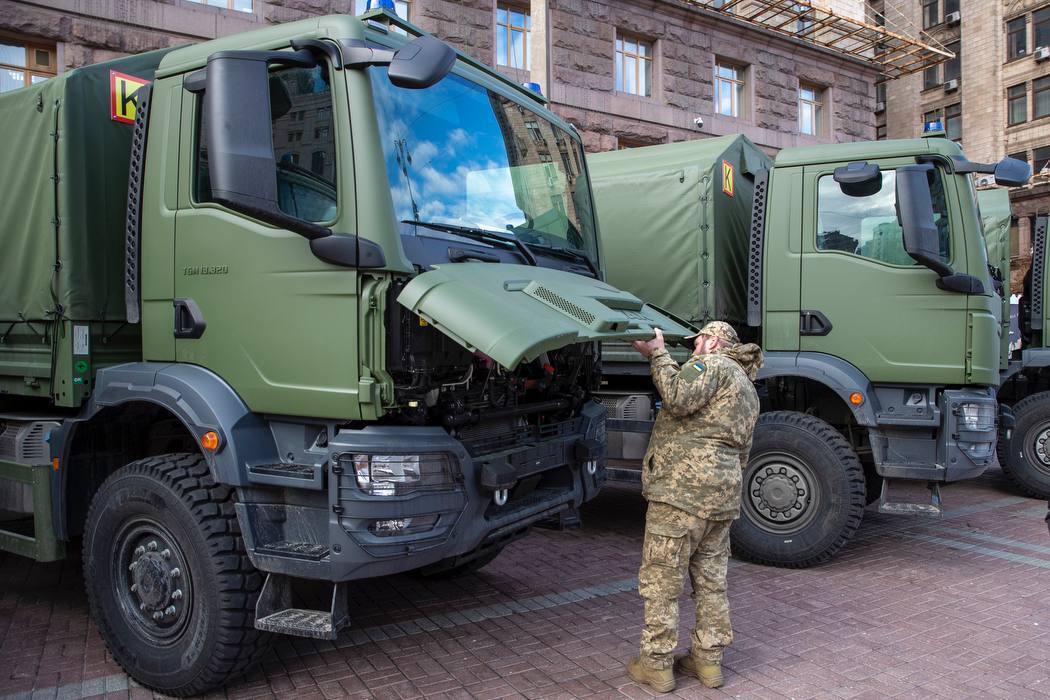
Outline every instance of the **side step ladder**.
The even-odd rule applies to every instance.
[[[327,640],[336,640],[341,629],[349,625],[346,583],[333,583],[330,607],[327,611],[292,607],[292,581],[290,577],[280,574],[268,573],[257,603],[255,625],[257,629],[281,634]]]
[[[890,480],[883,478],[882,483],[878,512],[890,514],[941,516],[943,510],[939,484],[935,482],[930,482],[926,485],[930,492],[930,503],[916,502],[893,502],[888,500],[888,495]]]

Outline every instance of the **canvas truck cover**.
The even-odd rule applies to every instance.
[[[132,97],[137,86],[150,81],[166,49],[80,68],[38,84],[0,95],[0,122],[5,133],[5,147],[0,162],[0,322],[39,321],[63,317],[73,320],[122,320],[125,316],[123,284],[124,264],[123,247],[129,160],[134,116]]]
[[[1012,216],[1010,206],[1009,189],[998,187],[978,191],[978,203],[983,231],[986,242],[988,262],[999,269],[1000,274],[1008,281],[1011,255],[1010,246],[1010,229]]]
[[[746,280],[754,173],[771,167],[773,161],[744,136],[736,135],[587,155],[594,190],[602,248],[608,282],[696,325],[715,319],[746,323]]]

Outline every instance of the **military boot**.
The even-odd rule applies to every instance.
[[[635,681],[641,684],[646,684],[659,693],[665,693],[673,691],[676,686],[673,668],[659,669],[646,666],[639,657],[634,657],[627,665],[628,675]]]
[[[718,688],[722,686],[724,682],[720,663],[697,663],[691,654],[685,654],[675,658],[675,669],[683,673],[697,677],[704,686],[708,688]]]

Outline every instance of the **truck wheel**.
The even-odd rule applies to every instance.
[[[1003,471],[1017,487],[1027,495],[1041,499],[1050,498],[1050,392],[1040,392],[1025,398],[1013,406],[1015,422],[1010,439],[1000,446],[999,459]]]
[[[799,568],[811,566],[826,561],[851,539],[860,524],[865,504],[865,474],[859,459],[846,440],[825,421],[805,414],[784,411],[760,415],[756,428],[748,465],[744,472],[741,515],[731,529],[731,545],[734,553],[756,563]]]
[[[238,528],[232,489],[214,483],[203,457],[196,454],[169,454],[132,462],[110,476],[95,495],[88,512],[83,539],[84,578],[91,613],[111,654],[132,678],[156,691],[177,696],[194,695],[215,688],[245,671],[266,649],[270,636],[254,629],[254,611],[263,577],[251,566]]]

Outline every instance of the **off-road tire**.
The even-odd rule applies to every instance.
[[[734,554],[755,563],[792,568],[803,568],[826,562],[853,537],[861,522],[866,501],[865,474],[861,462],[845,438],[827,423],[819,418],[798,412],[780,411],[761,415],[756,426],[749,463],[743,477],[741,516],[731,528],[731,546]],[[770,468],[780,480],[797,476],[805,480],[808,495],[800,515],[789,522],[772,522],[751,499],[758,485],[753,478]],[[780,474],[781,465],[785,467],[786,477]]]
[[[114,658],[132,678],[155,691],[178,696],[196,695],[222,685],[246,671],[267,649],[271,636],[254,628],[254,611],[262,579],[247,557],[234,509],[234,491],[213,481],[203,457],[198,454],[169,454],[136,461],[111,474],[95,495],[88,512],[83,539],[84,578],[91,614]],[[171,630],[149,624],[149,610],[141,608],[142,590],[165,592],[158,597],[186,606],[171,614]],[[163,551],[149,550],[148,571],[158,574],[134,592],[129,583],[135,578],[134,567],[144,565],[141,542],[149,545],[159,540]],[[156,630],[164,636],[160,642],[150,636]],[[132,566],[120,561],[132,556]],[[182,563],[188,571],[173,571]],[[178,600],[171,588],[178,586]],[[159,558],[167,549],[168,559]]]
[[[1039,465],[1036,461],[1039,457],[1035,451],[1035,441],[1040,434],[1050,430],[1050,391],[1037,393],[1027,397],[1013,405],[1014,426],[1009,440],[1000,439],[997,446],[1000,465],[1004,473],[1019,490],[1029,496],[1041,499],[1050,499],[1050,464]],[[1044,449],[1044,454],[1050,455],[1050,439]]]

